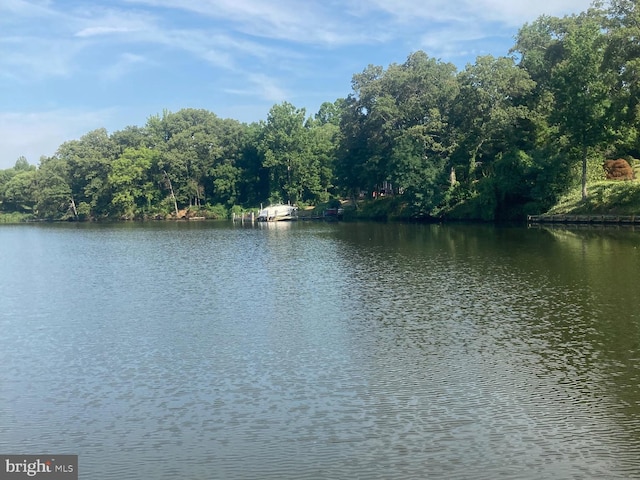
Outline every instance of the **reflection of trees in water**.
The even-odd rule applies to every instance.
[[[576,286],[576,292],[588,307],[584,313],[591,319],[592,329],[589,338],[598,356],[598,361],[609,384],[615,386],[615,394],[621,401],[620,406],[627,414],[635,418],[636,423],[640,423],[640,400],[637,387],[640,381],[640,289],[638,285],[640,266],[640,233],[631,228],[601,228],[562,229],[546,229],[555,241],[564,257],[565,275],[570,275]]]
[[[346,269],[352,277],[352,297],[372,313],[369,320],[380,331],[393,336],[396,344],[429,355],[473,359],[483,362],[504,361],[513,372],[536,372],[545,384],[553,383],[590,409],[619,409],[626,431],[632,432],[640,417],[640,394],[636,386],[640,383],[640,298],[637,282],[640,269],[639,233],[628,229],[533,229],[470,225],[403,225],[357,224],[335,233],[343,241],[340,253],[350,265]],[[500,361],[501,354],[511,358]]]

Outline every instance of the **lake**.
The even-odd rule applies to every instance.
[[[425,225],[297,222],[293,224],[241,225],[228,222],[160,222],[156,223],[2,225],[0,231],[0,454],[78,454],[80,478],[96,480],[149,479],[559,479],[640,478],[640,231],[631,229],[562,229],[460,225]]]

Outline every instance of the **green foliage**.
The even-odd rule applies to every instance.
[[[458,92],[454,66],[428,57],[424,52],[416,52],[408,57],[403,65],[392,64],[386,72],[380,67],[370,66],[360,74],[354,75],[352,83],[355,95],[346,100],[342,123],[342,132],[337,165],[338,177],[347,192],[353,194],[360,190],[370,192],[390,181],[397,193],[401,191],[414,214],[425,214],[435,205],[441,189],[440,176],[452,147],[452,139],[449,116],[453,102]]]
[[[35,194],[36,205],[35,207],[38,217],[51,220],[64,218],[68,214],[72,198],[72,189],[67,179],[69,178],[69,165],[63,160],[55,157],[43,161],[37,171],[37,180],[38,188]]]
[[[232,215],[234,214],[237,215],[241,215],[247,211],[243,206],[239,205],[233,205],[229,210],[229,215],[233,216]]]
[[[110,208],[110,212],[118,217],[130,219],[139,216],[144,216],[145,212],[150,212],[158,194],[155,184],[149,180],[149,174],[158,161],[158,152],[150,149],[142,148],[126,148],[122,155],[112,162],[110,171],[107,178],[112,196]]]
[[[640,122],[640,78],[638,74],[640,67],[640,10],[637,0],[611,0],[605,23],[608,35],[604,55],[604,70],[616,73],[610,77],[611,85],[611,125],[615,134],[614,144],[617,151],[623,155],[631,154],[635,156],[640,156],[640,135],[638,129]]]
[[[27,160],[24,156],[20,156],[17,160],[13,168],[13,169],[16,173],[19,172],[23,172],[36,170],[36,167],[34,165],[30,165]]]
[[[515,141],[524,129],[524,121],[530,117],[530,112],[524,101],[535,86],[527,71],[517,66],[512,58],[484,56],[478,58],[474,65],[469,65],[458,77],[460,92],[455,102],[456,140],[456,150],[453,155],[454,165],[459,166],[460,178],[472,192],[476,181],[489,174],[493,162],[504,152],[516,148]]]
[[[406,213],[405,208],[406,206],[400,197],[386,197],[374,200],[368,200],[360,204],[358,208],[357,217],[359,218],[372,220],[383,221],[398,219],[407,219],[411,218],[409,214]],[[349,219],[349,211],[345,212],[345,217]]]
[[[206,218],[211,219],[225,219],[229,218],[230,212],[225,206],[220,204],[214,205],[207,205],[202,209],[200,211]]]
[[[259,149],[263,157],[262,167],[268,171],[270,186],[269,190],[270,198],[293,203],[302,200],[305,176],[309,175],[309,167],[305,153],[307,146],[307,131],[304,126],[305,114],[305,109],[296,109],[291,103],[285,102],[278,105],[274,105],[268,114],[268,118],[259,143]]]
[[[22,223],[31,220],[33,217],[33,215],[25,213],[18,212],[14,212],[4,213],[0,212],[0,224],[13,224]]]
[[[604,146],[608,139],[607,128],[611,102],[609,95],[610,82],[601,69],[603,63],[605,47],[605,38],[601,30],[601,24],[595,16],[583,15],[568,23],[563,39],[564,56],[552,69],[552,86],[556,100],[554,111],[551,117],[559,127],[559,131],[567,136],[571,144],[579,148],[577,158],[582,164],[582,198],[587,198],[588,164],[589,152]]]
[[[635,194],[631,184],[600,188],[604,158],[628,158],[638,172],[640,152],[640,14],[637,0],[611,0],[606,11],[598,3],[582,14],[558,18],[544,15],[520,29],[510,57],[481,56],[459,73],[452,64],[441,62],[420,51],[410,54],[404,63],[384,67],[371,65],[352,77],[352,94],[332,102],[324,102],[315,116],[287,102],[272,106],[266,121],[247,125],[201,109],[188,109],[151,116],[143,127],[130,126],[110,135],[102,128],[62,144],[52,158],[43,158],[37,169],[21,156],[12,168],[0,171],[0,211],[25,213],[39,219],[75,219],[175,217],[175,211],[204,212],[207,217],[226,218],[229,209],[270,202],[284,202],[321,206],[338,196],[367,199],[356,212],[369,218],[417,218],[434,217],[492,220],[510,220],[546,211],[573,187],[582,190],[582,208],[609,208],[613,199],[631,207]],[[371,202],[372,194],[384,190],[391,195]]]
[[[213,179],[212,183],[213,187],[213,197],[220,200],[229,205],[233,204],[238,198],[238,187],[237,182],[241,171],[230,163],[220,163],[210,169],[209,176]]]
[[[21,212],[28,212],[32,211],[35,204],[34,198],[34,194],[36,187],[36,170],[18,170],[4,186],[3,203],[6,207],[14,211]]]
[[[106,210],[110,201],[107,182],[107,177],[111,163],[116,157],[118,150],[105,129],[101,128],[90,132],[84,135],[78,140],[74,140],[63,143],[57,151],[54,157],[61,165],[56,174],[71,190],[67,197],[69,202],[72,198],[75,203],[85,202],[92,206],[92,213],[96,216]],[[43,197],[42,202],[48,202]]]

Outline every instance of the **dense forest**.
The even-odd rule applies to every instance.
[[[287,102],[272,106],[266,121],[250,124],[221,118],[206,110],[188,109],[151,116],[145,126],[132,126],[109,134],[104,128],[89,132],[79,139],[64,142],[52,157],[42,157],[37,167],[21,156],[13,168],[0,170],[0,212],[17,212],[36,219],[104,219],[174,217],[185,208],[220,215],[239,208],[280,201],[314,206],[338,198],[393,198],[396,207],[406,218],[455,218],[507,220],[545,211],[568,189],[581,186],[584,199],[589,195],[588,183],[603,176],[603,160],[624,158],[633,166],[640,154],[640,8],[637,0],[612,0],[606,4],[595,4],[587,12],[562,18],[543,16],[519,29],[513,48],[502,57],[482,56],[461,71],[420,51],[410,54],[404,63],[384,67],[371,65],[352,77],[352,91],[346,98],[325,102],[313,116]]]

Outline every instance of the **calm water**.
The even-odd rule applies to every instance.
[[[78,453],[82,479],[497,479],[559,479],[640,478],[640,232],[627,230],[557,230],[471,226],[429,226],[366,224],[299,224],[236,227],[228,223],[163,223],[100,225],[29,225],[0,227],[0,453]]]

